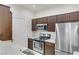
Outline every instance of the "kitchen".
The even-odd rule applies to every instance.
[[[35,5],[31,4],[26,4],[22,5],[20,4],[16,5],[17,4],[13,5],[7,5],[10,6],[10,10],[12,13],[12,29],[13,27],[12,32],[13,30],[12,34],[12,38],[11,43],[12,43],[19,46],[21,48],[17,48],[18,51],[21,52],[26,55],[39,55],[37,54],[42,55],[72,55],[76,53],[78,53],[79,49],[78,36],[78,29],[79,23],[78,25],[79,17],[79,5],[75,5],[73,4],[69,5],[68,3],[68,5],[64,4],[65,5],[61,4],[54,4],[56,5],[50,4],[52,5],[47,4],[43,5],[44,4],[37,4],[39,5],[33,4]],[[3,42],[2,39],[1,42]],[[71,40],[72,39],[74,40]],[[5,53],[4,54],[5,56]]]

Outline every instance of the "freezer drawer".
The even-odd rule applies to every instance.
[[[61,51],[55,50],[55,55],[71,55],[73,54],[69,53]]]

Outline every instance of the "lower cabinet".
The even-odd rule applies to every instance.
[[[55,55],[55,45],[56,44],[52,43],[45,42],[45,47],[44,51],[45,49],[44,54],[47,55]]]
[[[28,38],[28,48],[33,50],[33,39]]]

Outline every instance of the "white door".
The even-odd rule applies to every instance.
[[[13,26],[12,30],[13,29],[12,33],[13,31],[13,41],[14,43],[19,45],[22,46],[26,47],[27,43],[27,38],[26,40],[27,36],[27,24],[25,20],[25,19],[14,18],[12,22],[13,22],[12,25],[13,23],[12,28]]]

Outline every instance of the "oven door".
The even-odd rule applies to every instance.
[[[44,54],[44,42],[37,41],[33,41],[33,50],[34,50],[42,54]]]

